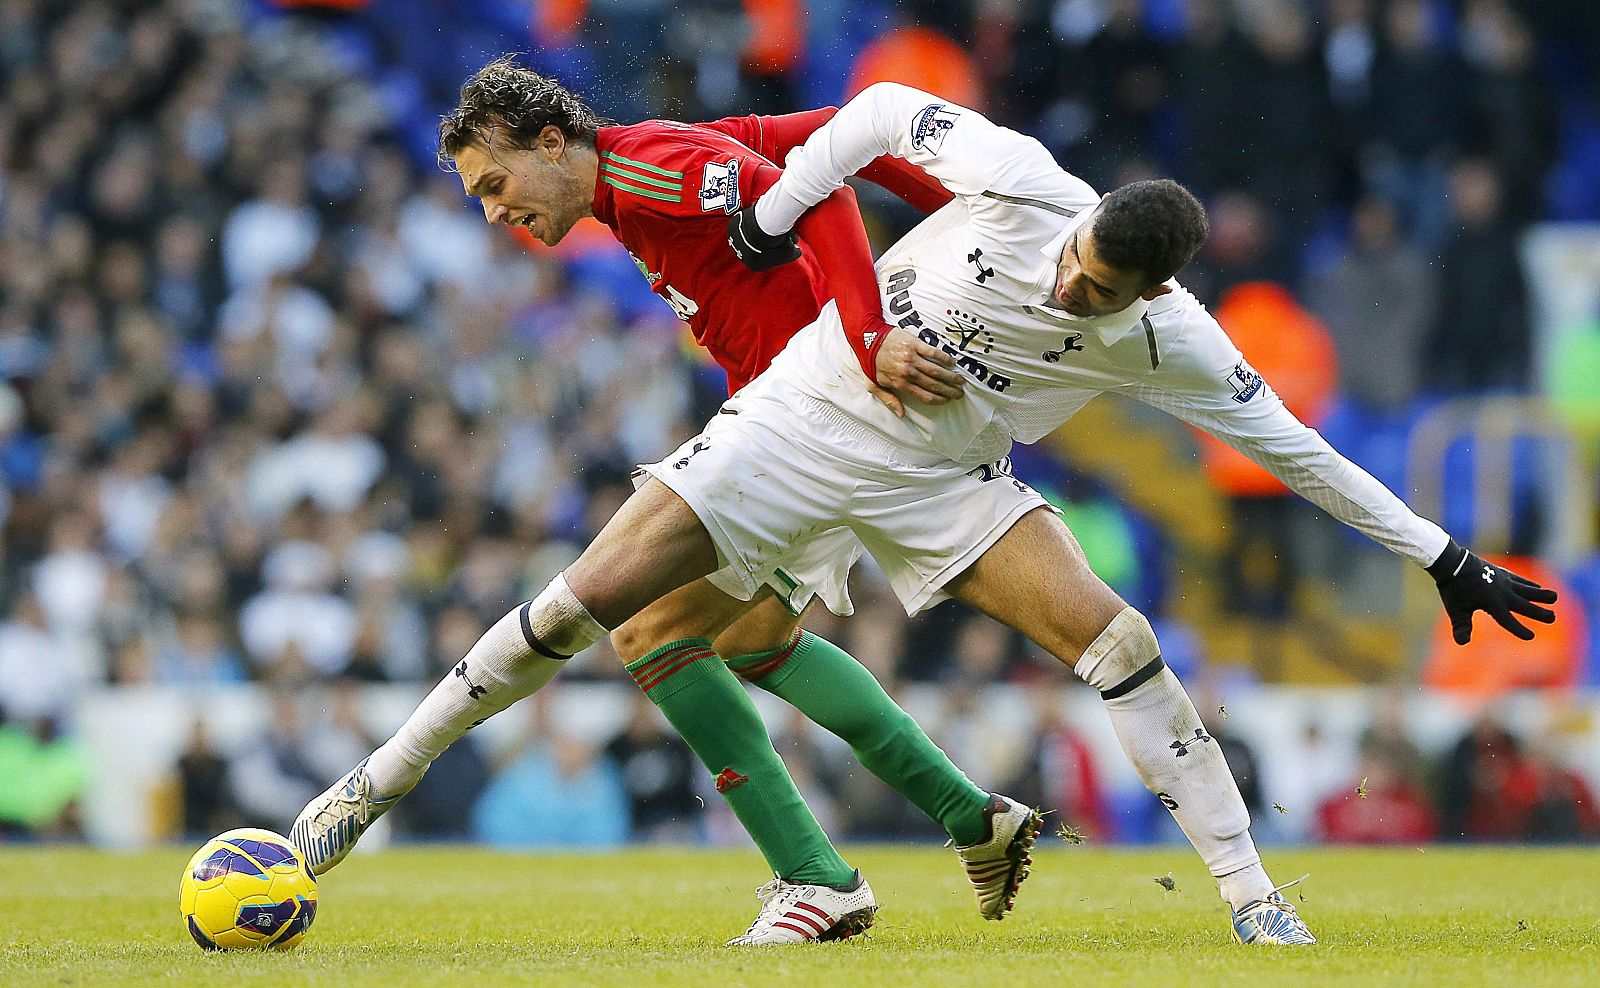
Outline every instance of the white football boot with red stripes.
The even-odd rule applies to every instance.
[[[974,888],[980,913],[987,920],[1003,920],[1007,912],[1012,909],[1021,884],[1030,874],[1031,851],[1043,824],[1043,817],[1038,811],[997,794],[993,794],[984,812],[990,831],[990,839],[976,844],[956,847],[968,877]]]
[[[841,886],[793,884],[777,879],[756,891],[762,903],[760,912],[745,934],[728,941],[727,946],[778,945],[845,939],[872,927],[877,907],[871,888],[858,870],[851,882]]]

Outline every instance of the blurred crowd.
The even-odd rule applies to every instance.
[[[487,627],[568,563],[629,492],[628,472],[690,436],[724,394],[722,377],[686,347],[681,328],[616,247],[590,241],[560,253],[534,250],[483,223],[452,177],[433,167],[432,125],[463,77],[490,55],[520,48],[622,118],[661,114],[693,119],[838,101],[908,44],[954,45],[943,80],[999,120],[1039,135],[1067,166],[1103,188],[1158,172],[1189,181],[1211,206],[1213,238],[1185,279],[1209,303],[1259,282],[1285,286],[1337,344],[1341,395],[1390,412],[1426,391],[1528,387],[1530,319],[1514,238],[1532,220],[1600,215],[1583,157],[1600,69],[1592,4],[1506,0],[993,0],[811,4],[811,21],[752,30],[753,18],[808,6],[708,0],[533,5],[466,0],[434,5],[198,0],[0,0],[0,779],[37,779],[40,805],[64,808],[85,766],[70,738],[76,697],[102,684],[160,684],[197,689],[258,679],[285,693],[319,683],[337,705],[348,681],[431,682]],[[533,811],[513,803],[581,783],[590,798],[630,807],[635,832],[679,826],[697,783],[683,752],[645,713],[603,753],[567,750],[550,738],[507,768],[464,759],[450,777],[482,780],[472,824],[488,835]],[[863,619],[820,623],[887,680],[1016,681],[1057,674],[1029,646],[951,608],[908,623],[868,567],[854,588]],[[1037,475],[1061,497],[1093,558],[1132,602],[1159,612],[1161,535],[1086,479],[1048,464]],[[182,766],[187,827],[214,830],[231,814],[258,820],[266,808],[239,804],[220,755],[198,734]],[[285,745],[240,756],[274,760],[288,795],[345,769],[373,740],[351,732],[310,745],[285,727]],[[408,800],[418,833],[460,826],[448,795]],[[576,676],[617,677],[619,663],[600,646],[574,665]],[[911,220],[872,198],[874,233],[892,233]],[[1071,743],[1042,736],[1038,763],[1071,762]],[[883,834],[911,822],[857,821],[845,808],[846,832]],[[818,758],[818,780],[841,771]]]
[[[1488,707],[1424,751],[1404,714],[1415,706],[1379,702],[1367,727],[1352,739],[1326,729],[1315,715],[1287,735],[1255,733],[1250,741],[1222,714],[1207,729],[1226,754],[1261,841],[1268,843],[1417,844],[1435,842],[1600,842],[1600,815],[1589,780],[1571,767],[1570,746],[1587,742],[1558,719],[1542,728],[1513,731],[1499,711]],[[596,737],[552,726],[555,689],[516,707],[493,737],[476,732],[448,750],[385,822],[382,840],[475,841],[506,847],[608,847],[628,842],[742,844],[747,840],[698,760],[642,694],[622,691],[629,709],[614,731]],[[152,837],[197,840],[242,825],[287,832],[298,809],[379,742],[362,711],[359,683],[342,679],[311,694],[280,687],[269,690],[267,727],[242,746],[219,746],[197,716],[175,761],[136,812],[150,814]],[[1039,688],[1029,700],[975,689],[958,691],[923,722],[936,741],[981,784],[1052,811],[1055,834],[1068,842],[1139,844],[1183,841],[1171,817],[1151,794],[1113,774],[1095,739],[1072,717],[1071,688]],[[838,839],[942,841],[946,835],[910,803],[863,770],[844,745],[792,711],[774,719],[774,741],[817,819]],[[71,739],[34,741],[0,725],[0,836],[75,838],[85,835],[82,801],[90,772],[85,754]],[[999,730],[985,699],[1031,707],[1035,720],[1025,730]]]

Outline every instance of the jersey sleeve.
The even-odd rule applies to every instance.
[[[751,115],[726,118],[703,125],[727,135],[751,148],[769,161],[782,166],[791,151],[801,146],[819,129],[831,121],[840,110],[832,106],[776,116]],[[854,174],[886,190],[921,212],[931,213],[950,202],[954,195],[921,167],[893,155],[881,155],[871,161]]]
[[[792,229],[798,217],[876,159],[890,155],[922,169],[952,195],[968,199],[973,223],[1004,228],[1002,210],[1008,197],[1034,199],[1063,205],[1092,203],[1097,198],[1089,186],[1065,172],[1037,140],[997,125],[977,112],[899,83],[879,83],[865,89],[785,159],[785,177],[757,204],[757,220],[763,231],[777,233]]]
[[[1414,513],[1402,500],[1370,474],[1335,450],[1318,432],[1301,422],[1285,405],[1272,388],[1248,363],[1215,320],[1196,304],[1185,314],[1188,324],[1176,349],[1163,355],[1159,368],[1143,383],[1128,390],[1129,395],[1209,433],[1263,467],[1292,490],[1390,550],[1426,566],[1435,561],[1448,543],[1448,535],[1436,524]]]
[[[847,187],[836,190],[800,219],[795,230],[811,250],[827,282],[829,291],[836,303],[844,333],[868,381],[877,381],[876,361],[878,352],[888,337],[888,327],[883,321],[882,305],[869,242],[853,192]]]

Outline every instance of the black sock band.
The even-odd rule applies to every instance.
[[[571,655],[564,655],[554,651],[537,638],[532,629],[529,616],[533,601],[529,601],[522,606],[519,611],[520,626],[526,642],[535,652],[546,657],[560,661],[570,659]]]
[[[1101,692],[1102,700],[1111,700],[1124,696],[1156,676],[1166,667],[1161,655],[1157,655],[1153,660],[1120,683],[1110,689]]]

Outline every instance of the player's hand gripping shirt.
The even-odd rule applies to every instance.
[[[1147,402],[1215,435],[1271,471],[1292,489],[1385,546],[1427,566],[1442,550],[1448,538],[1291,414],[1194,297],[1173,280],[1171,293],[1109,316],[1078,319],[1058,309],[1052,299],[1059,259],[1070,237],[1090,218],[1100,198],[1089,185],[1062,170],[1042,144],[968,110],[909,87],[884,82],[867,89],[787,157],[783,176],[758,202],[757,217],[766,231],[782,232],[869,160],[891,154],[921,167],[956,197],[885,253],[876,266],[888,323],[908,329],[954,356],[968,380],[965,398],[939,406],[907,401],[905,418],[898,419],[869,395],[864,375],[828,315],[798,335],[773,368],[808,394],[837,406],[858,423],[902,445],[931,449],[963,465],[991,462],[1005,455],[1013,439],[1038,441],[1100,393],[1116,392]]]

